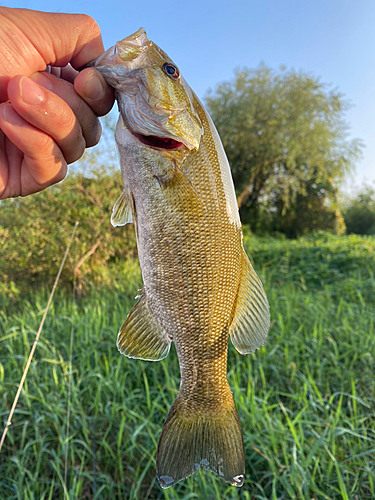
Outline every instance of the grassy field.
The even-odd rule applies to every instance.
[[[199,472],[174,488],[162,491],[155,480],[155,452],[162,425],[179,386],[179,370],[175,349],[159,364],[127,359],[119,354],[115,345],[117,331],[133,303],[137,288],[141,284],[139,271],[135,263],[127,262],[113,279],[113,287],[73,302],[71,295],[57,294],[49,314],[0,458],[0,500],[57,499],[83,499],[166,499],[170,500],[211,499],[277,500],[288,499],[375,499],[375,258],[375,238],[335,237],[321,234],[294,241],[245,237],[245,245],[265,286],[271,306],[272,325],[266,347],[245,358],[229,346],[228,379],[233,391],[243,429],[246,453],[246,480],[242,489],[229,486],[213,475]],[[47,292],[39,291],[0,313],[0,375],[1,421],[5,423],[47,300]],[[69,364],[70,342],[73,333],[72,371]],[[68,464],[65,483],[65,452]]]

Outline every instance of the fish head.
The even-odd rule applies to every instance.
[[[121,40],[94,61],[93,66],[102,73],[106,80],[115,90],[123,125],[142,142],[152,147],[172,151],[183,147],[187,152],[198,149],[203,131],[202,123],[192,104],[192,91],[181,75],[178,68],[165,52],[148,39],[144,29],[140,28],[137,32]]]

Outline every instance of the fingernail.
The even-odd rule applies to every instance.
[[[3,108],[3,116],[5,120],[9,123],[13,125],[18,125],[16,126],[23,125],[24,121],[19,115],[13,108],[11,104],[6,104]]]
[[[92,74],[89,79],[86,83],[83,90],[86,97],[87,97],[92,100],[96,100],[99,99],[104,96],[105,91],[102,83],[98,76],[94,74]]]
[[[22,77],[20,81],[20,87],[21,97],[25,103],[32,105],[39,105],[44,101],[45,97],[45,93],[38,85],[28,78]]]

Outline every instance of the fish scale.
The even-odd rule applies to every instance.
[[[163,489],[172,485],[202,468],[209,469],[234,486],[242,486],[244,480],[245,458],[241,428],[232,394],[227,379],[227,352],[229,335],[237,351],[244,354],[254,351],[265,342],[269,326],[269,307],[263,288],[243,249],[241,227],[230,169],[220,139],[208,113],[182,77],[178,68],[160,48],[148,39],[145,30],[141,29],[100,56],[93,64],[115,89],[120,112],[116,133],[125,190],[115,204],[111,220],[116,226],[134,222],[144,286],[135,305],[120,330],[117,343],[119,350],[128,357],[156,361],[168,355],[170,344],[174,342],[180,366],[181,382],[178,393],[165,422],[157,450],[156,465],[159,482]]]

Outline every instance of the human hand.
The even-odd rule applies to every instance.
[[[40,191],[64,178],[69,164],[81,157],[85,149],[98,143],[102,128],[97,117],[108,113],[114,103],[114,93],[97,70],[90,68],[78,73],[74,68],[79,68],[104,52],[99,28],[93,19],[84,15],[47,13],[29,10],[0,7],[0,44],[2,56],[0,66],[0,199],[26,195]],[[52,68],[51,74],[44,71],[49,64]]]

